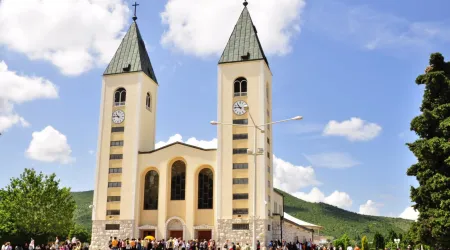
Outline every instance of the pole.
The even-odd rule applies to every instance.
[[[257,205],[256,198],[256,190],[257,186],[256,184],[257,178],[256,173],[257,161],[256,163],[257,157],[257,128],[256,124],[253,124],[254,128],[254,148],[253,155],[254,165],[253,174],[254,178],[253,185],[253,235],[252,233],[253,238],[252,240],[253,250],[257,250],[256,245],[256,203]]]

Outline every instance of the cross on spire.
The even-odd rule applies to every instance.
[[[244,4],[245,8],[248,4],[247,0],[244,0],[243,6]]]
[[[138,5],[136,1],[132,6],[134,6],[134,15],[132,19],[135,21],[137,20],[137,15],[136,17],[137,10],[137,6],[139,6],[139,3]]]

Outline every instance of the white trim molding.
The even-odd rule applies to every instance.
[[[194,226],[194,230],[212,230],[216,227],[209,225],[196,225],[198,226]]]
[[[140,230],[156,230],[157,228],[157,226],[153,225],[145,224],[147,225],[143,225],[137,228]]]
[[[182,225],[183,235],[183,240],[185,240],[186,230],[186,225],[185,221],[181,218],[176,216],[174,216],[170,218],[166,221],[165,227],[165,231],[166,235],[165,234],[165,239],[168,239],[169,237],[169,227],[168,227],[170,222],[174,220],[176,220],[180,221]]]

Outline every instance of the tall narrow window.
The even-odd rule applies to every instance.
[[[201,170],[198,177],[198,209],[212,209],[213,207],[213,172],[209,169],[205,169]]]
[[[157,172],[153,170],[152,170],[147,173],[145,177],[144,198],[144,210],[157,210],[158,208],[158,203],[159,181],[159,176]]]
[[[126,101],[126,90],[123,88],[119,88],[115,91],[114,96],[114,106],[124,106]]]
[[[241,78],[236,79],[234,82],[234,96],[247,96],[247,81],[246,79],[241,77]]]
[[[180,160],[178,160],[172,165],[171,176],[171,200],[185,200],[185,191],[186,171],[186,166],[184,162]]]
[[[146,107],[150,112],[151,110],[151,96],[149,92],[148,92],[146,96]]]

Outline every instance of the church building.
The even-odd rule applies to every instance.
[[[212,122],[217,128],[218,149],[205,149],[179,142],[155,149],[156,118],[159,84],[150,59],[137,24],[137,16],[133,17],[132,23],[110,63],[104,72],[102,85],[95,188],[92,209],[92,249],[106,249],[111,236],[118,239],[139,238],[151,235],[158,240],[176,237],[186,240],[197,239],[215,240],[217,246],[222,246],[226,241],[253,244],[257,238],[264,246],[271,240],[302,241],[313,238],[314,229],[284,213],[283,195],[273,189],[272,129],[270,124],[272,115],[272,73],[258,37],[257,31],[245,2],[244,6],[218,64],[217,101],[217,122]]]

